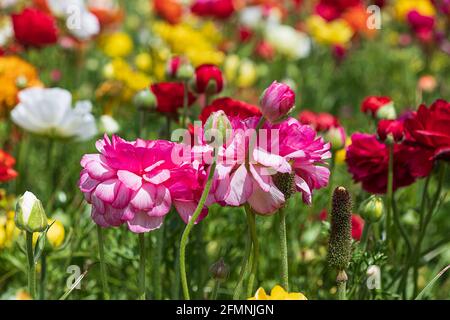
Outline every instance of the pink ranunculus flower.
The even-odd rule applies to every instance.
[[[295,93],[288,85],[274,81],[262,94],[260,103],[261,109],[263,115],[269,122],[274,123],[281,121],[295,106]]]
[[[202,174],[188,162],[175,163],[172,158],[172,151],[176,143],[160,140],[148,141],[139,139],[129,142],[117,136],[110,137],[106,136],[102,139],[97,141],[96,146],[99,154],[85,154],[80,162],[83,168],[80,175],[79,187],[84,194],[87,201],[92,204],[92,218],[99,225],[103,227],[119,226],[126,223],[131,231],[137,233],[147,232],[159,228],[163,222],[164,217],[169,211],[173,203],[184,221],[188,221],[197,204],[198,194],[200,187],[199,179]]]
[[[301,124],[291,117],[279,124],[265,123],[259,133],[254,148],[250,148],[251,134],[256,128],[260,118],[254,117],[243,119],[229,117],[233,130],[229,143],[219,148],[219,155],[211,195],[215,202],[223,205],[238,206],[248,203],[254,211],[265,216],[275,213],[286,201],[285,196],[277,187],[273,180],[274,174],[293,174],[296,190],[302,193],[305,203],[311,203],[313,189],[321,188],[327,185],[330,172],[325,165],[325,160],[331,157],[330,145],[324,142],[310,126]]]

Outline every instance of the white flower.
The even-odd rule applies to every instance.
[[[281,19],[281,13],[277,8],[268,9],[262,6],[251,6],[240,10],[239,17],[241,24],[254,29],[261,25],[263,22],[278,24]]]
[[[280,53],[292,59],[298,59],[306,57],[309,55],[311,48],[311,42],[309,37],[305,33],[298,31],[290,26],[286,25],[269,24],[266,28],[265,36],[267,41]]]
[[[82,40],[86,40],[96,35],[100,32],[100,24],[98,19],[95,15],[88,11],[82,11],[79,21],[80,22],[79,26],[75,26],[69,25],[69,21],[67,21],[67,26],[72,35],[74,35],[77,39]]]
[[[11,115],[13,122],[25,130],[40,135],[63,138],[73,138],[77,140],[86,140],[97,134],[97,130],[94,117],[91,113],[92,105],[90,101],[80,101],[75,104],[75,108],[71,108],[72,98],[71,93],[66,90],[58,88],[30,88],[24,90],[19,93],[19,99],[20,103],[12,110]]]
[[[100,132],[110,135],[117,133],[120,129],[120,127],[117,121],[112,117],[108,115],[103,115],[100,117],[99,124]]]
[[[1,9],[5,9],[14,5],[19,1],[17,0],[0,0],[0,7]]]
[[[48,4],[50,9],[54,15],[66,20],[66,26],[69,32],[79,40],[86,40],[96,35],[100,32],[100,24],[98,18],[88,10],[84,1],[82,0],[48,0]]]

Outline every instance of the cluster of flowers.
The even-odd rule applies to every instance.
[[[138,140],[130,142],[115,136],[111,138],[105,137],[96,144],[99,153],[86,155],[81,160],[82,169],[79,185],[88,202],[93,204],[92,216],[95,222],[102,226],[117,226],[126,223],[131,231],[139,233],[149,231],[159,227],[173,204],[184,221],[188,222],[199,201],[209,171],[215,168],[211,191],[200,219],[206,216],[208,206],[214,203],[231,206],[239,206],[247,203],[258,214],[271,215],[281,208],[292,193],[301,191],[304,202],[310,203],[313,191],[327,185],[330,173],[324,161],[330,157],[329,146],[310,126],[300,124],[296,119],[284,116],[294,107],[295,95],[287,85],[275,82],[264,92],[261,101],[262,116],[254,116],[255,110],[243,103],[236,102],[237,108],[229,108],[231,99],[223,97],[223,106],[216,102],[205,110],[210,113],[209,118],[199,130],[202,134],[194,135],[194,146],[161,140]],[[218,145],[209,145],[206,133],[221,121],[225,123],[228,130],[225,140]],[[254,140],[252,133],[268,132],[267,140]],[[191,153],[180,157],[174,156],[187,147]],[[206,159],[217,158],[215,165]],[[267,120],[262,126],[262,118]]]
[[[396,189],[410,185],[418,179],[429,175],[436,160],[442,160],[448,161],[450,157],[450,135],[447,127],[450,120],[450,103],[443,100],[437,100],[429,107],[422,105],[415,112],[407,112],[397,118],[391,99],[387,97],[369,97],[362,103],[362,111],[367,112],[375,116],[386,115],[388,119],[383,119],[378,122],[377,134],[356,133],[351,136],[351,144],[347,149],[347,155],[346,159],[349,171],[353,176],[354,180],[362,183],[363,188],[368,192],[381,194],[386,192],[387,188],[389,153],[389,148],[393,147],[394,171],[393,188]]]

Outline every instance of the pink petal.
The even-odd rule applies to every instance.
[[[302,192],[302,196],[304,201],[308,204],[311,204],[311,190],[309,186],[304,179],[297,175],[295,175],[295,183],[298,190]]]
[[[116,193],[116,197],[113,203],[112,202],[112,207],[120,209],[127,207],[130,201],[133,191],[127,188],[124,184],[119,182],[118,185],[118,189]]]
[[[234,172],[231,178],[230,185],[230,189],[228,194],[225,200],[226,203],[233,206],[239,206],[245,203],[251,195],[253,190],[251,177],[248,173],[246,168],[244,164],[243,164]]]
[[[105,180],[111,178],[115,176],[115,172],[111,169],[102,164],[101,162],[97,161],[91,161],[87,163],[86,168],[87,171],[92,178],[99,180]]]
[[[247,200],[250,205],[257,213],[265,215],[269,215],[274,213],[284,204],[285,200],[284,196],[275,186],[271,186],[269,192],[266,192],[260,188],[258,184],[254,181],[252,196]]]
[[[114,179],[110,179],[99,184],[95,190],[95,194],[99,199],[108,203],[112,203],[115,200],[116,192],[118,188],[118,180]]]
[[[145,212],[139,211],[141,212],[137,212],[134,216],[133,219],[127,222],[129,230],[135,233],[142,233],[151,231],[160,228],[163,222],[164,217],[152,217],[148,216]]]
[[[158,186],[156,192],[156,198],[155,203],[153,209],[149,212],[147,213],[151,216],[165,216],[169,211],[171,207],[171,196],[169,191],[166,187],[162,186]]]
[[[173,202],[176,209],[183,221],[187,224],[191,218],[194,212],[197,207],[197,202],[188,200],[174,200]],[[195,223],[196,224],[202,220],[207,216],[208,212],[208,208],[204,207],[197,220]]]
[[[148,211],[153,208],[155,204],[156,190],[154,186],[150,184],[146,183],[144,184],[143,184],[141,188],[136,192],[131,201],[131,205],[138,210],[147,211]]]
[[[162,183],[166,181],[170,178],[170,171],[166,169],[165,169],[155,173],[157,174],[148,173],[143,176],[145,180],[153,184],[157,185]]]
[[[253,179],[257,182],[260,188],[266,192],[268,192],[270,189],[270,185],[265,181],[263,180],[267,180],[267,177],[264,178],[259,175],[261,174],[257,171],[260,171],[260,168],[256,169],[253,165],[254,164],[250,164],[249,167],[252,174]]]
[[[119,180],[124,184],[130,189],[136,191],[142,186],[142,178],[139,176],[129,171],[123,170],[118,170],[117,175]]]

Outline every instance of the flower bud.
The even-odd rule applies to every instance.
[[[221,258],[210,267],[209,271],[213,279],[220,281],[223,281],[227,279],[229,272],[229,268],[225,263],[223,259],[224,258]]]
[[[352,212],[351,214],[352,204],[351,197],[349,193],[343,186],[335,188],[332,202],[331,223],[331,227],[329,243],[328,260],[330,267],[340,271],[345,270],[349,263],[351,256],[351,233],[352,227],[351,222]]]
[[[381,120],[378,124],[378,125],[377,131],[379,139],[384,142],[385,141],[389,143],[398,142],[399,142],[403,139],[404,133],[404,126],[402,121],[396,120]]]
[[[343,127],[342,126],[339,126],[335,127],[331,127],[324,135],[325,140],[331,143],[331,147],[333,151],[336,151],[342,149],[345,145],[346,139],[346,135]]]
[[[209,94],[216,94],[222,91],[223,87],[223,78],[221,70],[217,66],[213,65],[206,64],[198,67],[195,71],[195,80],[193,84],[193,88],[197,93],[202,94],[204,93]]]
[[[182,57],[178,56],[171,58],[168,62],[166,70],[166,73],[169,79],[176,80],[180,80],[185,81],[189,80],[193,77],[194,73],[195,72],[193,67],[187,61],[187,60]]]
[[[232,126],[228,118],[223,110],[222,110],[211,113],[211,114],[206,121],[204,127],[204,139],[212,146],[216,148],[221,146],[227,143],[231,136],[232,130]]]
[[[396,113],[393,101],[389,97],[385,96],[369,96],[362,102],[361,109],[362,112],[371,114],[373,118],[382,119],[396,119]]]
[[[263,116],[271,123],[276,123],[282,121],[294,107],[295,103],[295,94],[291,88],[285,84],[274,81],[263,93],[260,100],[260,105]]]
[[[18,228],[24,231],[32,232],[39,232],[44,231],[47,226],[47,218],[41,202],[33,193],[27,191],[20,197],[18,201],[16,206],[15,219],[15,223]]]
[[[372,222],[376,222],[380,220],[383,215],[384,209],[384,204],[382,198],[378,196],[374,195],[372,195],[361,204],[360,211],[361,216],[367,221]]]
[[[395,108],[393,102],[388,104],[378,109],[376,116],[379,119],[396,119],[397,116]]]
[[[147,88],[148,89],[145,89],[140,91],[135,95],[133,100],[135,105],[139,108],[149,109],[153,109],[156,105],[157,101],[155,96],[151,90]]]

